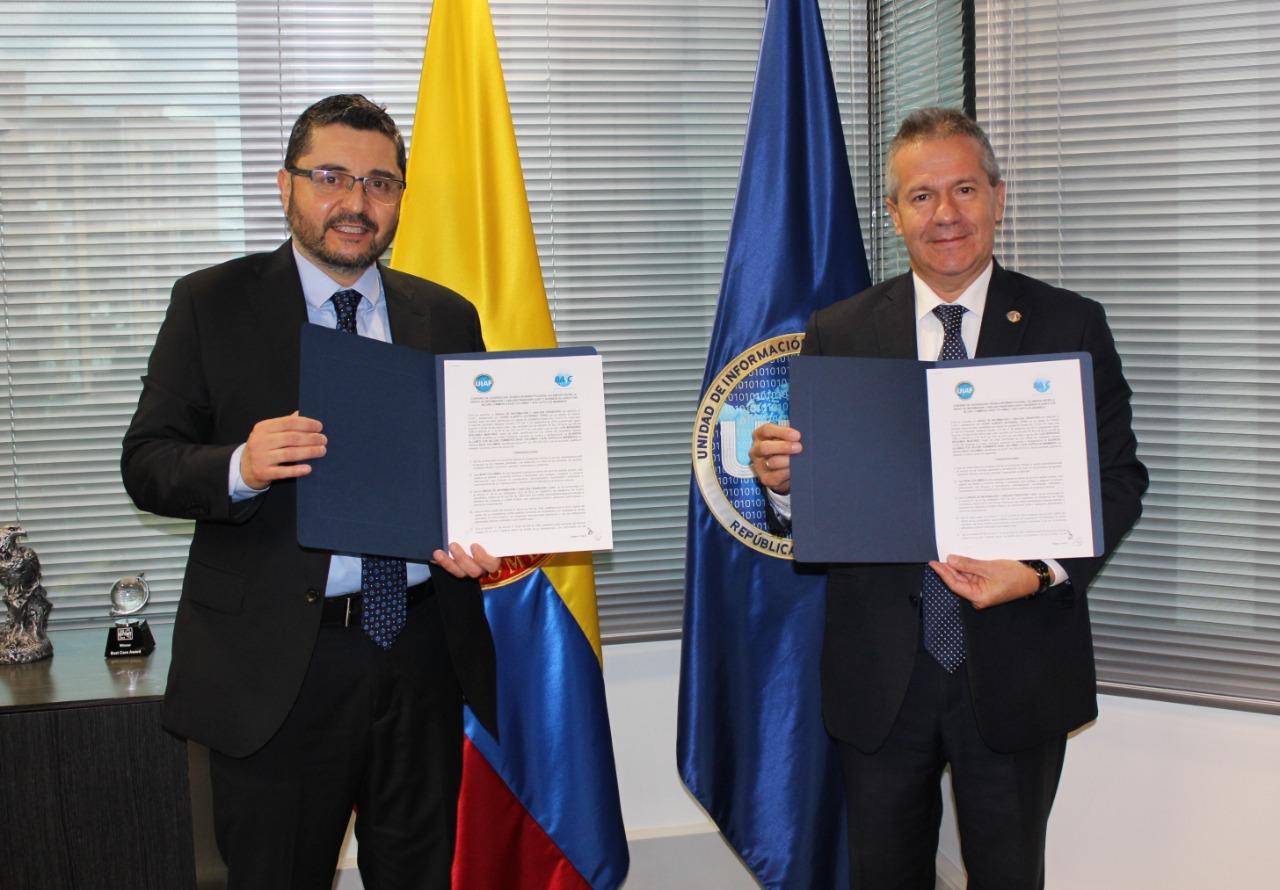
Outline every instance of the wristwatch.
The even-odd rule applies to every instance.
[[[1047,563],[1041,560],[1022,560],[1021,562],[1036,572],[1039,582],[1037,589],[1032,595],[1038,595],[1048,589],[1052,584],[1052,572]]]

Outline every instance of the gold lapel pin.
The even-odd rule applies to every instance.
[[[1010,310],[1006,315],[1006,317],[1010,323],[1017,323],[1021,321],[1023,315],[1017,310]]]

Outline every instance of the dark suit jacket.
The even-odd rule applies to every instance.
[[[331,553],[299,547],[296,532],[296,484],[277,481],[263,494],[234,505],[227,494],[230,456],[258,421],[289,414],[297,408],[299,381],[299,330],[308,317],[290,242],[271,253],[250,255],[179,279],[149,362],[138,407],[123,443],[122,469],[126,490],[143,511],[196,520],[174,631],[172,660],[164,704],[164,724],[172,731],[234,757],[255,752],[276,732],[297,697],[317,636]],[[430,282],[385,268],[381,269],[393,342],[438,354],[484,349],[476,309],[456,294]],[[482,722],[495,729],[494,652],[478,586],[431,567],[454,666],[468,702]]]
[[[1022,749],[1071,731],[1096,717],[1095,675],[1086,590],[1106,557],[1061,560],[1071,580],[1040,595],[983,610],[961,605],[967,644],[967,668],[979,730],[988,745],[999,752]],[[827,613],[822,659],[823,710],[830,733],[870,753],[882,745],[903,702],[920,638],[919,596],[924,568],[923,564],[853,564],[829,566]],[[997,263],[990,285],[975,357],[1087,351],[1093,358],[1105,545],[1108,556],[1139,515],[1148,475],[1136,456],[1136,441],[1131,428],[1130,390],[1100,304],[1000,267]],[[913,279],[907,273],[813,314],[802,350],[804,354],[899,358],[917,358]]]

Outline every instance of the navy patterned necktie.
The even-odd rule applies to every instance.
[[[922,588],[923,629],[925,650],[949,673],[954,673],[965,659],[965,642],[959,597],[948,588],[934,570],[926,565]],[[942,323],[944,334],[939,360],[955,360],[969,358],[961,334],[961,327],[965,306],[943,303],[932,310]]]
[[[362,600],[361,619],[361,630],[375,643],[385,650],[389,650],[405,623],[407,608],[407,571],[405,559],[371,556],[363,556],[361,571]],[[356,334],[356,309],[362,296],[358,291],[349,289],[337,292],[332,297],[337,316],[337,329]]]

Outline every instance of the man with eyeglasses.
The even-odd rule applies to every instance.
[[[499,564],[479,546],[436,551],[431,565],[301,548],[297,542],[295,485],[325,453],[327,441],[319,420],[298,415],[299,329],[305,321],[437,353],[483,350],[477,311],[456,293],[377,263],[396,233],[406,160],[403,139],[387,112],[358,94],[326,97],[303,112],[292,131],[277,182],[292,238],[272,253],[246,256],[178,280],[145,374],[142,395],[123,444],[122,469],[126,488],[140,509],[196,521],[174,632],[163,724],[174,733],[209,747],[216,837],[234,889],[330,888],[353,807],[363,883],[367,890],[449,887],[461,766],[463,701],[492,732],[496,730],[493,649],[477,579]]]

